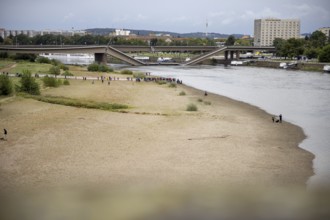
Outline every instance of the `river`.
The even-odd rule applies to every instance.
[[[150,66],[148,67],[130,68],[133,70],[150,72],[154,75],[178,78],[182,80],[184,84],[206,91],[225,96],[257,106],[267,111],[268,113],[276,115],[283,114],[283,119],[296,125],[302,127],[307,137],[299,146],[304,149],[312,152],[315,156],[313,163],[315,175],[310,178],[307,185],[313,188],[321,185],[330,186],[330,74],[323,73],[260,68],[236,66],[227,67],[221,66],[171,67]]]

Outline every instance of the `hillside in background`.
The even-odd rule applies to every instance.
[[[126,29],[125,30],[131,31],[131,34],[135,34],[139,36],[149,36],[150,34],[161,35],[171,35],[172,37],[193,38],[205,38],[206,34],[201,32],[185,33],[180,33],[164,31],[141,30]],[[89,28],[91,29],[86,29],[87,32],[93,35],[108,35],[116,30],[114,29],[116,28]],[[207,36],[209,38],[228,38],[229,34],[212,33],[208,33]],[[240,38],[244,35],[240,34],[233,34],[236,38]]]

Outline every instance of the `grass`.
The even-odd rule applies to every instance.
[[[198,109],[196,105],[191,103],[190,105],[189,103],[186,109],[186,111],[197,111]]]
[[[209,101],[204,101],[204,104],[207,105],[211,105],[211,102]]]
[[[51,64],[37,63],[25,62],[25,61],[23,62],[17,62],[16,67],[13,68],[8,72],[13,73],[22,73],[24,69],[30,70],[32,74],[39,73],[48,73],[51,66],[52,66]]]
[[[111,111],[115,111],[128,108],[128,106],[126,105],[114,103],[97,102],[86,100],[82,100],[64,97],[54,96],[43,96],[39,95],[37,96],[31,95],[24,93],[20,93],[19,95],[25,98],[30,98],[39,101],[53,104],[57,104],[62,105],[75,107],[82,108],[95,109]]]
[[[145,78],[145,73],[139,72],[134,72],[133,75],[134,78],[138,78],[142,79]]]
[[[159,81],[155,81],[158,85],[162,85],[167,84],[167,82],[162,80],[157,80]]]
[[[15,64],[15,62],[13,61],[4,60],[0,60],[0,69],[6,68],[8,66]]]
[[[185,96],[187,94],[183,91],[182,90],[179,94],[179,96]]]
[[[178,86],[174,83],[172,81],[169,85],[170,88],[176,88]]]
[[[203,99],[200,98],[196,101],[200,102],[203,102]]]

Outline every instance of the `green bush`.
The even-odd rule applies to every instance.
[[[8,58],[9,57],[7,52],[0,52],[0,58]]]
[[[74,76],[72,73],[67,70],[66,69],[62,75],[67,76]]]
[[[49,72],[50,74],[55,75],[55,76],[60,75],[60,67],[58,66],[52,66],[51,68],[50,66]]]
[[[93,63],[89,65],[88,65],[87,69],[89,70],[87,71],[96,72],[113,72],[113,69],[109,67],[106,65],[94,63]]]
[[[55,59],[51,59],[51,64],[55,66],[58,66],[62,64],[61,61]]]
[[[211,102],[209,101],[204,101],[204,104],[207,105],[211,105]]]
[[[51,77],[45,76],[42,80],[44,84],[45,87],[58,87],[57,82],[57,80],[55,78]]]
[[[63,85],[70,85],[70,83],[66,78],[63,82]]]
[[[97,63],[93,63],[89,65],[88,65],[87,69],[89,70],[87,71],[97,72],[99,68],[99,65]]]
[[[16,55],[11,55],[10,58],[16,60],[26,60],[31,62],[35,62],[37,56],[34,54],[14,54]]]
[[[198,109],[196,105],[194,104],[190,104],[188,105],[186,110],[189,111],[197,111]]]
[[[36,62],[39,63],[43,63],[50,64],[51,62],[51,60],[49,58],[40,56],[38,58],[37,56]]]
[[[61,64],[60,63],[59,68],[65,71],[68,71],[69,69],[69,67],[64,64]]]
[[[123,70],[119,73],[126,75],[133,75],[133,72],[130,70]]]
[[[38,95],[40,94],[40,90],[39,85],[31,75],[31,72],[28,70],[23,70],[23,74],[21,80],[20,79],[21,86],[19,87],[18,88],[20,92],[25,92],[34,95]]]
[[[176,88],[178,86],[174,83],[172,81],[169,85],[170,88]]]
[[[0,96],[3,95],[5,96],[8,95],[12,94],[13,90],[13,86],[12,82],[8,76],[6,75],[0,75]]]
[[[326,46],[320,51],[319,56],[319,62],[330,62],[330,44]]]
[[[185,96],[187,94],[183,91],[182,90],[179,94],[179,96]]]
[[[203,102],[203,99],[200,98],[196,101],[200,102]]]

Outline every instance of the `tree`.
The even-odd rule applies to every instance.
[[[230,35],[227,39],[225,44],[226,46],[230,46],[234,45],[236,40],[234,36],[232,35]]]
[[[158,41],[158,39],[156,38],[152,38],[150,41],[150,46],[156,46]]]
[[[325,46],[320,52],[319,55],[319,62],[330,62],[330,45]]]
[[[305,54],[309,60],[310,59],[317,58],[319,54],[319,49],[315,48],[306,48],[304,52],[304,56]]]
[[[58,75],[60,75],[60,67],[58,66],[52,66],[51,68],[50,66],[49,72],[50,74],[55,75],[55,77]]]
[[[19,88],[19,89],[21,92],[25,92],[34,95],[38,95],[40,94],[40,90],[39,85],[31,75],[31,72],[28,70],[23,70],[23,73],[22,77],[20,81],[21,85]]]
[[[9,77],[8,75],[0,75],[0,96],[5,95],[5,96],[8,95],[12,94],[13,90],[13,86],[12,82]]]
[[[283,57],[287,57],[287,52],[286,54],[285,47],[286,41],[283,39],[279,38],[275,38],[273,42],[273,46],[275,47],[276,51],[276,56]]]
[[[0,43],[2,44],[4,41],[5,40],[1,37],[3,36],[0,36]]]
[[[304,40],[300,39],[291,38],[287,40],[286,48],[288,53],[288,55],[290,58],[295,57],[297,57],[303,54],[304,50]]]
[[[3,43],[5,44],[3,45],[12,45],[13,44],[13,40],[11,38],[7,37],[5,38]]]
[[[32,43],[31,39],[26,35],[24,34],[20,34],[16,36],[16,40],[19,45],[28,45]]]
[[[312,33],[309,40],[310,40],[311,44],[311,46],[316,48],[321,47],[323,47],[325,44],[327,40],[327,38],[325,34],[320,31],[316,31]]]

